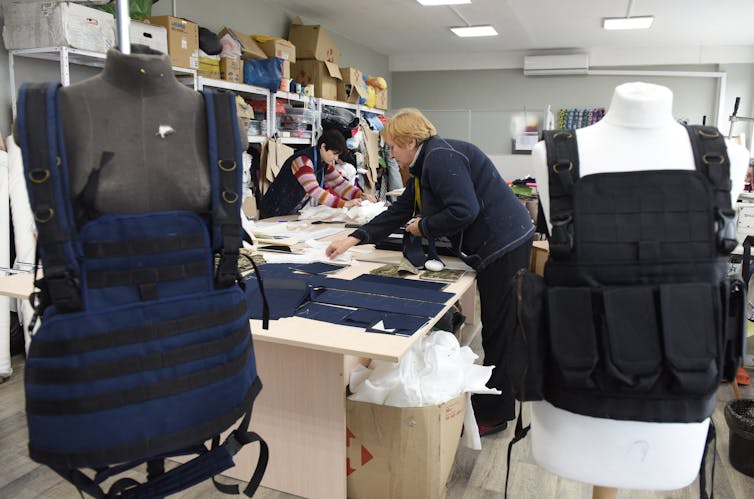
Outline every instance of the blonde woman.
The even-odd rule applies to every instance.
[[[343,239],[332,243],[327,249],[328,256],[335,257],[357,244],[377,242],[407,222],[406,232],[430,239],[448,237],[457,256],[477,271],[477,286],[480,293],[484,365],[496,365],[488,385],[500,389],[503,396],[487,395],[475,396],[474,403],[481,436],[504,430],[508,420],[514,419],[514,404],[510,384],[501,363],[515,324],[515,298],[512,287],[512,280],[517,270],[528,266],[534,228],[529,213],[517,199],[488,157],[477,147],[467,142],[440,138],[432,124],[418,109],[409,108],[398,111],[387,123],[382,134],[399,166],[411,172],[405,191],[389,209]]]

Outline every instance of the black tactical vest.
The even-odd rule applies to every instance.
[[[732,379],[743,351],[743,284],[730,282],[726,275],[727,254],[736,246],[734,216],[730,201],[730,165],[723,139],[715,128],[690,126],[688,130],[697,169],[602,173],[579,177],[579,158],[575,133],[571,130],[545,131],[550,190],[552,231],[544,280],[532,275],[519,275],[519,323],[513,343],[528,357],[528,364],[512,374],[519,400],[545,400],[562,409],[592,417],[655,422],[695,422],[709,417],[715,407],[717,387],[722,377]]]

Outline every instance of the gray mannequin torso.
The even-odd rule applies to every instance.
[[[208,212],[210,203],[210,186],[204,101],[201,95],[177,81],[173,74],[169,56],[155,52],[126,55],[111,49],[108,54],[104,69],[99,75],[60,90],[60,106],[72,197],[76,198],[83,192],[90,178],[97,178],[96,186],[90,192],[88,209],[100,213],[124,214],[168,210],[189,210],[201,213]],[[89,177],[98,170],[100,174]]]

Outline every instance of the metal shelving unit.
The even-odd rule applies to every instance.
[[[197,86],[197,91],[205,87],[209,87],[229,90],[252,98],[256,97],[259,101],[261,96],[266,101],[266,120],[269,133],[271,120],[270,99],[271,92],[266,88],[245,84],[203,77],[198,77]],[[263,134],[247,134],[249,143],[265,143],[267,139],[267,135]]]
[[[284,144],[293,145],[315,145],[318,137],[319,119],[317,103],[318,99],[295,93],[282,91],[278,91],[273,94],[270,104],[272,120],[271,136],[277,136]],[[295,137],[286,135],[287,132],[278,128],[278,119],[277,106],[278,100],[283,100],[293,107],[310,109],[314,114],[314,118],[310,127],[307,127],[308,137]]]
[[[16,107],[17,89],[15,75],[15,59],[18,57],[54,61],[58,62],[60,66],[60,81],[64,87],[70,85],[70,64],[103,68],[106,57],[105,53],[91,51],[62,46],[38,48],[9,50],[8,55],[10,87],[13,119],[16,115]],[[174,73],[178,76],[191,78],[193,88],[197,89],[197,75],[195,70],[173,66]]]

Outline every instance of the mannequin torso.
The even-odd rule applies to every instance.
[[[111,48],[102,72],[97,76],[60,90],[60,104],[72,194],[74,198],[81,194],[91,179],[97,179],[87,190],[90,208],[97,212],[121,214],[168,210],[188,210],[207,213],[210,202],[210,186],[204,101],[201,95],[177,81],[173,74],[169,57],[159,53],[142,53],[127,55]]]
[[[709,421],[688,424],[672,423],[653,423],[595,418],[568,412],[543,401],[531,403],[532,451],[538,464],[559,475],[583,482],[610,487],[648,489],[673,489],[685,486],[694,480],[698,472]],[[605,118],[596,124],[576,131],[578,143],[581,176],[598,173],[649,170],[694,169],[694,159],[687,132],[672,116],[672,92],[665,87],[642,83],[627,83],[617,87]],[[543,211],[550,228],[547,154],[544,143],[540,142],[534,148],[532,158]],[[728,145],[728,154],[731,162],[732,194],[733,203],[742,188],[748,161],[748,152],[739,145]]]

